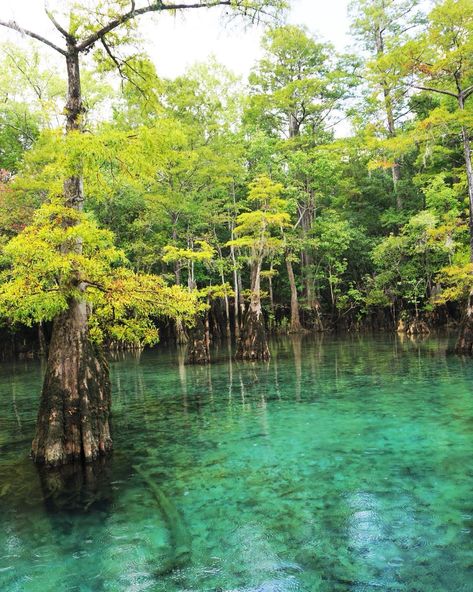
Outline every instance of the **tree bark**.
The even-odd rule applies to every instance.
[[[269,360],[270,356],[266,335],[260,297],[260,283],[261,263],[257,263],[252,271],[251,299],[250,304],[244,316],[243,326],[237,344],[236,358],[241,360],[262,361]]]
[[[470,243],[470,261],[473,265],[473,170],[471,158],[471,146],[468,131],[464,126],[462,129],[462,136],[468,188],[469,200],[469,221]],[[473,355],[473,287],[470,292],[464,318],[462,324],[460,335],[456,344],[455,351],[460,354],[467,355]],[[459,101],[459,105],[462,110],[464,105],[462,96],[460,94]]]
[[[303,328],[300,321],[298,298],[297,290],[293,268],[291,258],[291,254],[288,252],[286,252],[286,264],[291,294],[291,310],[290,333],[299,333],[303,331]]]
[[[230,245],[230,253],[232,262],[233,272],[234,294],[234,328],[235,338],[238,339],[240,332],[240,294],[241,280],[239,283],[239,277],[234,245]],[[234,239],[234,221],[232,217],[229,224],[231,238],[232,242]],[[235,208],[235,192],[233,187],[233,202]]]
[[[387,120],[388,134],[389,138],[394,138],[396,135],[396,130],[391,90],[385,79],[381,83],[383,94],[384,103]],[[403,204],[401,195],[399,191],[399,183],[401,176],[401,170],[400,165],[396,160],[391,167],[394,193],[396,201],[396,208],[398,211],[402,210]],[[376,25],[375,32],[376,52],[378,57],[383,56],[385,53],[383,33],[379,25]]]
[[[229,299],[226,290],[224,295],[225,315],[225,326],[226,336],[229,337],[231,336],[230,307]],[[220,272],[222,285],[226,285],[225,273],[224,275],[223,265]],[[220,260],[223,264],[224,258],[223,259],[222,251],[220,246],[217,246]]]
[[[190,333],[188,349],[187,353],[186,364],[206,364],[210,362],[209,342],[206,328],[206,324],[201,316],[202,315],[197,315],[195,321],[195,326],[191,329]]]
[[[54,321],[47,366],[41,397],[35,436],[32,445],[33,461],[51,466],[56,466],[78,460],[89,462],[109,452],[112,447],[110,431],[110,407],[111,401],[108,365],[103,355],[88,339],[87,310],[85,302],[74,300],[66,311]]]

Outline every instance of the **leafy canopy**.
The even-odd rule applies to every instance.
[[[196,297],[176,286],[168,287],[159,276],[134,273],[127,265],[123,252],[114,246],[112,232],[99,228],[89,215],[66,208],[59,200],[40,206],[30,224],[3,248],[5,268],[0,275],[0,316],[28,325],[53,319],[67,308],[72,299],[85,299],[92,309],[90,323],[92,337],[99,342],[108,339],[149,344],[158,340],[158,334],[152,322],[152,317],[167,316],[191,322],[196,305]]]

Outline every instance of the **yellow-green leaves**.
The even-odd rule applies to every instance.
[[[129,269],[124,254],[113,245],[114,236],[110,231],[100,229],[91,217],[67,207],[57,201],[44,205],[37,211],[31,224],[9,242],[3,249],[3,256],[7,265],[1,275],[0,296],[0,317],[29,325],[41,321],[54,319],[60,312],[66,309],[71,299],[84,299],[92,306],[91,327],[93,337],[98,340],[109,339],[139,343],[151,343],[157,340],[157,332],[152,322],[153,317],[168,316],[190,322],[193,317],[197,300],[195,296],[177,287],[168,287],[159,276],[138,274]]]
[[[164,246],[164,254],[162,258],[164,262],[168,263],[180,261],[190,262],[188,261],[201,262],[208,262],[215,256],[215,249],[205,241],[201,240],[197,240],[193,242],[199,249],[181,248],[171,245]]]
[[[188,324],[192,323],[199,304],[196,293],[190,293],[179,286],[167,286],[161,277],[151,274],[139,274],[123,267],[114,271],[107,279],[103,287],[91,286],[88,297],[93,305],[90,320],[91,335],[98,341],[109,339],[120,342],[134,343],[138,345],[151,345],[158,341],[159,335],[154,319],[165,317],[178,319]]]
[[[281,183],[276,183],[266,176],[260,176],[249,185],[248,204],[259,208],[241,213],[237,218],[237,225],[234,231],[237,237],[226,244],[248,249],[250,253],[250,262],[261,261],[268,253],[275,253],[283,248],[284,244],[282,233],[284,228],[290,226],[290,214],[286,211],[287,202],[280,197],[283,187]]]
[[[124,257],[113,245],[112,236],[109,231],[99,229],[94,222],[83,214],[65,207],[56,201],[43,206],[37,211],[31,224],[9,242],[3,249],[3,254],[9,265],[2,273],[2,283],[0,287],[0,315],[27,324],[43,320],[50,320],[66,308],[69,298],[80,297],[80,282],[93,283],[101,283],[112,265],[121,261]],[[81,248],[75,248],[80,244]]]

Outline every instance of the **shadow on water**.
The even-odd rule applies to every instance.
[[[99,511],[107,514],[113,505],[112,472],[111,459],[100,459],[94,462],[86,464],[80,463],[73,463],[62,467],[48,468],[41,466],[36,467],[46,512],[54,519],[62,513],[67,514],[78,514]]]

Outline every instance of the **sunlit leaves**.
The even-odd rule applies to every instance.
[[[2,273],[0,289],[0,316],[29,325],[38,322],[53,319],[68,307],[71,299],[85,299],[92,308],[91,325],[94,338],[101,341],[105,338],[138,343],[151,343],[157,339],[157,333],[152,321],[153,317],[168,316],[189,321],[193,318],[196,301],[195,296],[177,287],[168,287],[159,276],[138,274],[129,269],[123,253],[113,245],[113,233],[98,227],[91,217],[56,202],[42,205],[36,213],[31,224],[9,242],[2,251],[7,265]]]

